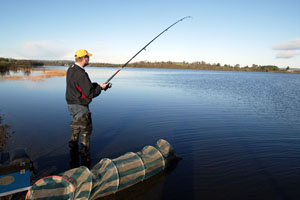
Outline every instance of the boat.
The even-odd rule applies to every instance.
[[[15,149],[10,151],[4,152],[0,152],[0,197],[7,196],[16,193],[25,191],[29,189],[30,189],[30,180],[32,165],[32,163],[25,149],[22,149],[18,148],[20,149]]]

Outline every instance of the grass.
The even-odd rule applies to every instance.
[[[43,81],[48,78],[55,77],[65,76],[66,75],[66,71],[61,70],[43,69],[31,68],[27,68],[26,70],[27,72],[34,71],[40,71],[43,73],[40,75],[4,75],[0,77],[0,80],[24,80],[39,81]]]

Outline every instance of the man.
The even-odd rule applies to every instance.
[[[82,48],[75,53],[75,64],[67,69],[66,84],[66,100],[68,105],[68,109],[70,113],[72,121],[70,125],[71,127],[71,136],[69,142],[69,146],[71,149],[77,147],[78,143],[78,137],[81,132],[81,148],[80,153],[85,154],[89,153],[90,141],[90,137],[92,130],[92,125],[91,114],[89,110],[89,104],[91,103],[92,99],[100,95],[101,91],[107,89],[108,84],[103,83],[99,85],[98,83],[92,83],[88,75],[85,71],[84,67],[89,64],[89,57],[93,55]]]

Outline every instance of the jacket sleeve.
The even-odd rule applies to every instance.
[[[92,87],[93,98],[99,96],[97,95],[101,95],[100,94],[102,90],[102,89],[99,85],[98,83],[94,82],[93,84],[92,82],[93,89]]]
[[[86,72],[79,77],[78,84],[82,91],[83,95],[87,98],[91,99],[100,95],[101,91],[101,87],[96,83],[92,83],[89,78]]]

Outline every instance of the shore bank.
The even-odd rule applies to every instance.
[[[270,72],[293,73],[300,73],[300,70],[294,69],[288,66],[283,69],[273,65],[259,65],[253,64],[251,67],[247,66],[242,67],[238,64],[233,66],[225,64],[224,66],[219,63],[213,64],[207,63],[203,61],[191,62],[193,63],[185,62],[174,62],[170,61],[164,62],[155,62],[139,61],[141,62],[136,62],[128,64],[127,67],[138,68],[153,68],[176,69],[182,69],[205,70],[230,71],[235,71],[258,72]],[[9,70],[19,70],[44,66],[71,66],[75,61],[63,60],[21,60],[6,58],[0,58],[0,73],[2,74]],[[91,67],[120,67],[124,64],[100,63],[95,63],[92,62],[88,65]]]

